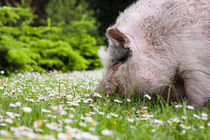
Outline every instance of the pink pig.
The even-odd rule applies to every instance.
[[[149,94],[154,95],[158,92],[162,91],[164,97],[166,95],[171,91],[170,99],[177,96],[182,97],[186,96],[190,103],[195,106],[203,106],[210,101],[210,0],[139,0],[124,11],[117,19],[116,23],[112,26],[108,28],[106,34],[109,41],[109,47],[100,49],[99,55],[103,62],[104,68],[104,75],[102,80],[96,90],[96,92],[104,91],[106,95],[117,93],[121,95],[130,96],[140,94]]]

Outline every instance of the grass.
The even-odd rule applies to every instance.
[[[101,80],[101,71],[94,71],[90,72],[84,72],[64,73],[54,72],[46,74],[32,73],[19,74],[6,78],[0,78],[0,139],[47,139],[100,139],[104,140],[109,139],[125,140],[138,139],[145,140],[152,139],[156,140],[193,139],[210,140],[210,109],[207,107],[200,109],[195,109],[188,105],[186,101],[178,105],[176,103],[168,104],[164,100],[160,99],[157,101],[147,99],[149,98],[137,99],[123,99],[116,96],[114,97],[102,97],[95,101],[89,98],[90,93],[96,86],[100,78]],[[24,109],[24,107],[29,107]]]

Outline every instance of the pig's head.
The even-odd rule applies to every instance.
[[[144,92],[148,92],[152,93],[163,87],[169,86],[169,81],[173,80],[176,70],[172,61],[170,57],[165,55],[166,52],[154,48],[150,42],[149,44],[144,37],[138,36],[134,36],[119,29],[115,26],[108,28],[106,34],[109,42],[109,46],[107,48],[103,48],[99,51],[99,55],[102,60],[104,67],[104,71],[103,79],[98,86],[94,92],[105,93],[106,95],[110,95],[114,93],[117,93],[121,95],[131,95]]]

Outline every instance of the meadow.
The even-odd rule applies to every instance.
[[[151,139],[158,140],[191,139],[210,140],[210,111],[209,106],[201,109],[192,107],[185,100],[181,103],[173,103],[169,104],[160,97],[157,101],[150,99],[150,96],[145,96],[140,99],[123,99],[117,96],[111,97],[105,97],[97,93],[93,94],[99,99],[94,100],[89,97],[91,93],[98,83],[102,76],[102,71],[90,71],[67,73],[61,73],[57,71],[43,74],[37,73],[28,73],[13,75],[6,77],[1,76],[0,81],[0,139],[59,139],[63,140],[68,139],[92,139],[90,140],[107,139],[126,140],[137,139],[146,140]]]

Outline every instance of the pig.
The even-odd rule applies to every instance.
[[[162,91],[163,96],[171,94],[169,98],[173,99],[178,96],[180,98],[186,97],[191,105],[196,106],[203,106],[210,102],[210,7],[210,0],[138,0],[118,16],[116,23],[108,28],[106,34],[108,41],[108,47],[99,50],[99,55],[102,60],[104,69],[103,72],[103,78],[94,92],[103,93],[107,95],[117,94],[128,97],[135,97],[135,95],[143,95],[148,94],[153,96]]]

